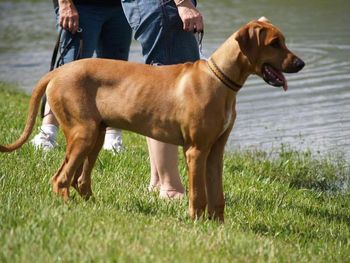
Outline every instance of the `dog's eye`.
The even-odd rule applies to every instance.
[[[281,46],[279,39],[275,39],[270,43],[270,47],[271,46],[274,48],[280,48]]]

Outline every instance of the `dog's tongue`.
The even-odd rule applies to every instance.
[[[270,70],[274,73],[277,78],[278,83],[279,82],[281,82],[282,85],[280,86],[283,86],[284,91],[287,91],[288,89],[288,83],[285,77],[282,72],[280,72],[276,70],[272,67],[270,67]]]

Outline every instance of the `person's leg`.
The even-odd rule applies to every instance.
[[[131,29],[126,19],[123,11],[120,5],[115,7],[103,7],[103,15],[104,19],[96,53],[98,58],[103,58],[124,60],[128,60],[129,53],[131,41],[132,33]],[[121,130],[115,129],[108,127],[106,131],[105,139],[103,149],[107,150],[111,150],[114,152],[120,152],[122,149],[122,141]]]
[[[173,1],[148,0],[146,4],[143,0],[121,2],[129,22],[135,32],[135,37],[141,44],[145,62],[148,64],[161,64],[166,65],[198,60],[199,56],[198,46],[193,34],[186,32],[182,30],[182,23]],[[178,158],[177,150],[176,146],[157,141],[149,138],[147,139],[150,156],[151,172],[151,177],[149,189],[153,189],[159,187],[161,197],[179,197],[183,196],[184,190],[180,179],[177,162]]]
[[[155,191],[159,191],[161,186],[161,184],[160,180],[156,166],[155,158],[153,155],[152,149],[149,140],[150,142],[151,138],[146,138],[147,142],[148,150],[149,154],[150,166],[150,180],[149,184],[148,189],[150,192]]]
[[[161,27],[155,43],[148,51],[148,64],[152,61],[163,64],[174,64],[198,60],[199,58],[198,46],[193,34],[182,30],[182,23],[177,11],[176,7],[172,1],[163,1],[159,8],[161,15]],[[178,168],[178,156],[177,147],[173,145],[167,144],[152,139],[148,141],[155,160],[155,166],[156,166],[161,184],[160,189],[160,197],[179,197],[183,196],[184,190],[180,180]],[[162,158],[157,157],[161,154]]]
[[[79,15],[79,23],[82,30],[83,43],[82,58],[87,58],[92,57],[97,45],[101,27],[101,22],[98,16],[94,13],[94,9],[87,5],[76,5]],[[49,150],[55,147],[56,143],[56,136],[58,128],[58,123],[54,115],[51,111],[50,106],[46,102],[42,125],[38,134],[32,140],[33,145],[37,148],[41,148],[45,150]],[[77,56],[79,48],[79,39],[67,31],[63,31],[61,38],[60,49],[61,53],[67,43],[72,43],[66,53],[62,55],[62,64],[72,62]],[[55,9],[56,15],[56,19],[58,22],[58,8]],[[59,51],[58,56],[61,55]]]
[[[184,193],[184,188],[181,182],[178,169],[178,160],[177,156],[178,152],[178,147],[174,145],[163,143],[150,138],[147,138],[151,163],[151,171],[154,170],[158,176],[158,182],[160,193],[160,197],[165,198],[179,198],[183,197]],[[151,190],[157,187],[157,182],[151,181],[157,179],[157,177],[153,177],[151,172],[151,180],[149,188]],[[156,185],[152,187],[155,183]]]

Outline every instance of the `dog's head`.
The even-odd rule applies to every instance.
[[[243,27],[237,32],[236,39],[243,54],[243,55],[247,57],[250,63],[253,73],[261,77],[270,85],[279,87],[283,86],[284,90],[288,89],[287,81],[282,73],[295,73],[299,71],[304,67],[305,63],[290,51],[286,46],[284,37],[280,30],[264,17],[257,20],[252,21]]]

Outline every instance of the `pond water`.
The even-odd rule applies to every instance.
[[[205,34],[203,42],[203,53],[208,56],[232,33],[245,23],[265,15],[284,32],[288,46],[306,62],[306,67],[298,74],[285,75],[289,82],[289,89],[287,93],[281,89],[268,86],[264,81],[254,76],[250,77],[238,96],[238,117],[229,141],[228,149],[261,149],[269,152],[280,149],[281,144],[290,146],[294,149],[301,150],[310,149],[313,153],[327,154],[340,153],[350,158],[350,10],[350,0],[315,0],[303,1],[299,0],[289,1],[263,0],[227,1],[222,0],[212,1],[204,0],[199,2],[199,7],[202,11],[205,19]],[[37,80],[47,71],[55,38],[55,23],[51,1],[20,2],[0,1],[0,80],[18,84],[20,88],[30,93]],[[142,62],[139,44],[133,41],[129,60]]]

